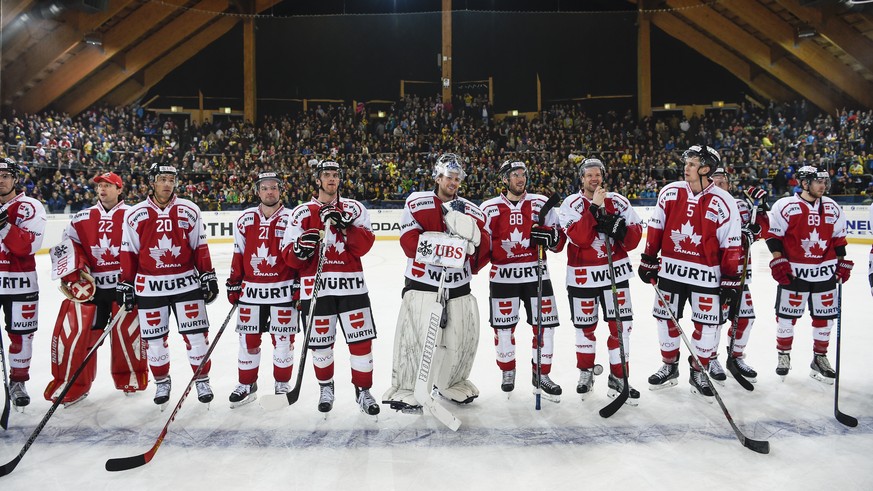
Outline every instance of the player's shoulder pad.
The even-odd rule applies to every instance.
[[[435,193],[428,191],[419,191],[411,194],[407,199],[405,205],[412,213],[425,209],[437,208]]]
[[[465,198],[459,198],[465,205],[465,214],[469,215],[475,218],[484,222],[485,220],[485,215],[481,209],[473,203]]]
[[[126,211],[124,217],[125,223],[130,227],[135,229],[140,222],[148,219],[149,215],[149,209],[146,201],[133,206]]]
[[[92,212],[96,210],[94,207],[90,207],[79,211],[72,217],[71,222],[73,224],[88,220],[91,218]],[[100,206],[99,204],[95,206]]]
[[[618,213],[624,213],[631,205],[628,199],[622,195],[612,192],[607,192],[607,199],[611,200],[614,207]]]
[[[297,224],[301,223],[303,219],[312,215],[309,205],[311,203],[304,203],[295,207],[291,212],[290,222]]]
[[[341,209],[343,213],[353,220],[355,220],[364,214],[366,210],[364,206],[359,201],[352,199],[344,199],[340,201],[341,205]]]

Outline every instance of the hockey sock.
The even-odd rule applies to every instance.
[[[794,332],[794,327],[796,323],[796,319],[777,317],[776,346],[778,351],[789,351],[792,349]]]
[[[610,367],[611,373],[618,378],[623,376],[621,364],[621,357],[618,334],[618,323],[614,320],[609,320],[608,324],[610,332],[610,336],[607,341]],[[626,363],[630,355],[630,333],[632,329],[632,321],[622,321],[623,337],[623,346]]]
[[[815,354],[827,354],[829,343],[830,334],[834,321],[832,320],[823,319],[812,317],[813,337],[813,350]]]
[[[193,371],[196,371],[203,360],[208,350],[208,332],[182,335],[186,344],[188,359]],[[211,366],[211,360],[207,360],[201,372],[201,377],[206,377],[209,373]]]
[[[514,334],[515,326],[508,327],[494,328],[494,338],[496,353],[496,362],[501,371],[515,370],[516,366],[515,339]]]
[[[168,335],[161,338],[145,340],[148,360],[150,369],[155,379],[160,380],[165,378],[169,375],[170,361],[168,346]]]
[[[238,362],[239,382],[242,384],[252,384],[257,380],[261,354],[261,335],[258,333],[239,333],[239,349]]]
[[[754,318],[738,318],[737,327],[735,336],[733,351],[732,355],[737,358],[742,357],[745,348],[749,338],[751,329],[754,323]]]
[[[577,369],[589,369],[594,366],[595,356],[596,339],[595,334],[596,324],[576,328],[576,347]]]
[[[693,343],[698,357],[704,368],[708,367],[710,357],[714,355],[718,337],[718,326],[698,323],[694,321],[694,331],[692,337]]]
[[[720,342],[722,330],[722,325],[720,324],[715,326],[716,331],[715,336],[713,350],[710,356],[712,358],[718,356],[718,350]]]
[[[657,319],[658,334],[663,363],[668,364],[674,363],[678,360],[679,354],[679,332],[672,320]]]
[[[349,345],[350,356],[351,376],[353,385],[360,388],[372,388],[373,370],[372,339],[360,342]]]
[[[332,381],[334,376],[334,360],[333,345],[325,347],[315,348],[311,349],[312,355],[312,360],[317,380],[323,384]]]
[[[544,327],[543,330],[543,344],[540,351],[541,361],[541,373],[547,376],[550,372],[551,364],[553,355],[554,343],[554,328]],[[532,342],[532,369],[536,371],[537,356],[536,351],[537,338],[536,340],[537,326],[532,326],[534,334]]]
[[[10,333],[9,362],[10,371],[9,378],[11,382],[23,382],[29,380],[29,371],[32,354],[33,333],[25,334],[20,334]]]
[[[275,380],[279,382],[286,382],[291,379],[294,362],[294,355],[293,346],[295,336],[286,334],[271,335],[274,349],[273,354],[273,375]]]

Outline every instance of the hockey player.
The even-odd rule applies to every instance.
[[[670,309],[678,320],[682,317],[685,303],[690,301],[694,331],[690,337],[705,371],[717,343],[718,327],[725,320],[722,305],[730,305],[729,318],[738,307],[740,266],[742,258],[740,217],[735,199],[727,192],[712,184],[710,177],[720,163],[719,153],[706,145],[693,145],[683,153],[685,179],[667,185],[660,192],[648,226],[646,242],[638,271],[641,279],[647,283],[657,283],[670,305],[665,306],[656,298],[652,311],[657,323],[663,366],[649,378],[650,390],[656,390],[677,385],[680,335],[666,308]],[[715,395],[707,379],[690,356],[691,369],[690,380],[692,393],[708,397]],[[659,266],[658,253],[664,261]]]
[[[421,402],[414,397],[415,380],[420,363],[432,306],[437,303],[436,295],[442,274],[442,268],[414,261],[420,235],[426,232],[449,232],[469,241],[464,268],[447,268],[445,286],[447,292],[446,321],[441,341],[446,351],[440,366],[436,367],[436,386],[442,396],[460,404],[471,403],[479,394],[479,390],[468,378],[476,355],[479,333],[479,320],[477,300],[471,293],[471,276],[487,264],[491,248],[490,237],[485,230],[485,217],[480,208],[457,194],[466,174],[460,157],[448,152],[437,159],[433,173],[437,189],[412,193],[406,200],[401,220],[401,246],[408,259],[405,274],[406,281],[402,294],[402,303],[395,332],[392,385],[383,396],[383,402],[391,404],[392,409],[405,410],[421,407]]]
[[[728,342],[728,364],[735,364],[741,374],[751,383],[756,383],[757,372],[745,362],[744,353],[755,318],[753,301],[749,286],[751,280],[752,270],[750,264],[746,272],[746,278],[741,296],[735,335],[732,326],[728,331],[728,339],[735,338],[732,352]],[[751,244],[766,233],[769,228],[767,193],[763,188],[749,187],[744,192],[744,199],[735,199],[740,214],[742,246],[745,254],[749,254]],[[709,373],[711,378],[720,383],[726,380],[726,373],[717,358],[717,348],[711,356],[709,364]],[[715,185],[730,193],[731,185],[729,176],[724,168],[718,167],[712,176],[712,180]],[[727,318],[728,323],[732,323],[732,318]],[[755,222],[752,224],[753,209]],[[721,338],[719,333],[717,340]]]
[[[628,200],[619,194],[606,191],[602,184],[606,174],[605,165],[598,158],[589,158],[582,161],[578,168],[582,186],[579,192],[566,198],[561,207],[561,224],[566,231],[568,242],[568,263],[566,281],[573,322],[576,329],[576,346],[577,368],[581,371],[576,391],[584,398],[593,390],[596,343],[595,331],[598,323],[598,303],[603,312],[610,334],[607,343],[609,352],[610,374],[608,380],[608,396],[613,399],[624,389],[624,376],[620,353],[617,318],[621,321],[623,350],[627,361],[630,351],[630,334],[632,330],[632,306],[628,281],[633,275],[633,269],[627,253],[639,244],[642,234],[642,222]],[[610,243],[620,312],[615,311],[606,246],[607,239]],[[637,405],[640,393],[630,386],[627,404]]]
[[[377,415],[381,408],[370,393],[373,379],[372,341],[377,336],[361,259],[371,248],[375,239],[367,209],[358,201],[340,197],[340,184],[342,180],[342,168],[336,161],[325,160],[316,164],[314,175],[317,188],[317,192],[313,199],[296,207],[293,212],[282,242],[283,258],[293,268],[299,270],[301,281],[301,317],[307,319],[314,288],[314,282],[319,260],[317,252],[321,232],[324,231],[325,255],[309,342],[316,376],[320,386],[318,410],[325,413],[332,409],[334,401],[334,347],[338,323],[342,330],[350,352],[351,380],[355,388],[357,403],[364,414]]]
[[[120,255],[124,214],[129,207],[120,198],[123,186],[121,178],[116,173],[108,172],[95,177],[98,204],[78,212],[65,230],[61,246],[53,248],[52,261],[58,267],[68,264],[75,270],[61,277],[61,289],[67,298],[62,302],[52,341],[52,370],[54,377],[44,392],[45,399],[53,401],[99,338],[106,325],[119,309],[115,301],[117,278],[121,266]],[[111,373],[117,389],[128,393],[146,389],[148,380],[148,367],[136,312],[127,312],[116,324],[111,334]],[[96,374],[96,356],[92,356],[88,366],[80,375],[65,396],[62,402],[68,405],[77,402],[87,396]]]
[[[515,341],[515,328],[520,319],[519,308],[524,307],[527,321],[534,334],[532,345],[533,384],[536,388],[538,327],[537,316],[542,315],[542,334],[540,372],[540,386],[546,399],[558,402],[563,389],[550,378],[554,344],[554,330],[559,323],[555,298],[546,263],[542,263],[542,307],[538,307],[537,244],[559,253],[563,248],[565,238],[560,227],[557,210],[545,210],[544,225],[537,224],[547,200],[545,196],[526,192],[527,176],[526,165],[521,161],[507,160],[501,166],[497,174],[506,188],[504,193],[483,203],[482,208],[486,220],[484,229],[491,238],[490,307],[490,322],[493,329],[498,366],[502,372],[501,388],[505,393],[514,390],[516,370]]]
[[[778,361],[775,373],[784,378],[791,368],[790,355],[794,338],[794,326],[809,304],[813,330],[813,356],[810,377],[827,384],[834,384],[835,373],[827,358],[830,334],[835,318],[839,316],[836,281],[847,282],[854,263],[846,258],[846,220],[839,205],[825,194],[830,182],[828,173],[811,166],[803,166],[794,174],[803,190],[791,197],[782,198],[774,204],[766,242],[773,258],[770,263],[772,275],[778,283],[776,308]]]
[[[260,202],[259,206],[246,209],[234,223],[234,250],[229,277],[226,284],[228,302],[238,306],[236,330],[239,334],[239,356],[238,361],[239,383],[228,399],[234,407],[256,400],[258,371],[260,363],[262,333],[269,331],[273,346],[273,373],[276,395],[289,392],[294,358],[293,346],[298,323],[298,312],[295,305],[298,294],[297,271],[288,267],[282,259],[280,245],[289,222],[290,210],[281,203],[282,181],[275,172],[265,172],[258,175],[255,186]]]
[[[192,202],[176,196],[177,171],[175,167],[154,163],[148,172],[153,195],[134,205],[125,213],[121,250],[121,270],[116,291],[118,303],[130,311],[137,306],[142,338],[145,342],[150,369],[155,379],[156,391],[154,402],[163,408],[169,399],[171,386],[168,340],[170,311],[175,315],[178,329],[185,341],[189,363],[195,372],[207,353],[209,323],[205,305],[214,302],[219,290],[206,239],[206,234],[199,207]],[[208,376],[211,362],[207,360],[200,378],[194,382],[200,402],[209,403],[213,398]]]
[[[38,327],[39,289],[36,270],[35,253],[41,248],[46,222],[45,209],[40,202],[16,190],[22,170],[12,157],[5,157],[0,160],[0,281],[0,306],[3,310],[5,327],[10,340],[9,353],[9,395],[14,406],[21,408],[31,403],[24,384],[29,378],[34,333]]]

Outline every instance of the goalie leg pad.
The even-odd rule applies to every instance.
[[[88,303],[77,303],[65,298],[62,303],[52,336],[51,347],[51,369],[53,378],[44,392],[45,400],[56,401],[56,395],[68,382],[73,373],[80,367],[92,345],[92,333],[91,329],[96,313],[96,306]],[[81,373],[66,395],[63,402],[70,402],[78,399],[89,391],[94,378],[96,366],[96,356],[93,356],[88,367]]]
[[[449,300],[447,304],[447,320],[442,339],[442,345],[436,349],[443,350],[441,362],[435,367],[437,371],[435,384],[443,396],[457,402],[468,402],[479,396],[479,390],[473,383],[468,380],[473,364],[477,350],[479,338],[479,313],[476,299],[471,293],[461,297]]]
[[[425,336],[430,318],[430,311],[436,300],[436,293],[410,290],[403,295],[400,311],[395,330],[392,372],[392,385],[383,395],[383,401],[393,401],[414,407],[421,406],[413,394]]]
[[[145,345],[141,337],[138,315],[136,310],[125,313],[123,318],[116,323],[111,334],[110,346],[111,350],[111,373],[116,388],[127,393],[145,390],[148,384],[148,362]],[[118,308],[113,309],[113,315],[117,314]]]

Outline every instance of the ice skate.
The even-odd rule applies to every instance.
[[[543,398],[552,402],[559,403],[562,392],[561,386],[551,380],[549,376],[545,374],[540,374],[540,385],[542,398]],[[537,386],[537,381],[536,372],[533,375],[532,382],[535,389]]]
[[[700,370],[695,369],[692,367],[689,381],[691,385],[691,393],[702,396],[706,402],[711,403],[714,395],[712,388],[705,374]]]
[[[616,398],[622,391],[624,387],[624,379],[610,374],[608,380],[608,391],[607,396],[612,399]],[[628,398],[625,402],[626,405],[633,406],[638,406],[639,402],[640,394],[636,389],[629,385]]]
[[[318,405],[317,407],[319,412],[326,413],[331,412],[334,401],[334,382],[329,382],[327,383],[320,383],[320,395]]]
[[[154,399],[154,403],[161,406],[161,411],[164,410],[169,400],[171,389],[171,379],[169,375],[165,378],[160,380],[155,380],[156,392]]]
[[[649,389],[654,391],[677,385],[679,373],[678,366],[678,362],[673,363],[666,363],[654,374],[648,377]]]
[[[728,359],[728,363],[733,363],[736,367],[742,376],[751,383],[756,383],[757,372],[750,366],[744,360],[745,356],[735,357],[730,356]]]
[[[710,379],[715,382],[719,384],[720,386],[724,386],[727,377],[724,369],[720,363],[717,358],[711,358],[709,362],[709,371]]]
[[[214,396],[209,383],[209,378],[207,377],[200,380],[195,381],[195,385],[197,392],[198,396],[198,400],[202,403],[208,404],[212,401]]]
[[[514,390],[516,370],[514,369],[510,370],[502,371],[501,391],[508,393]],[[507,397],[509,396],[507,393]]]
[[[282,382],[276,381],[274,385],[274,393],[277,395],[286,394],[291,391],[291,386],[289,382]]]
[[[811,370],[810,375],[812,378],[828,385],[834,385],[836,375],[825,354],[815,354],[810,366]]]
[[[577,393],[581,395],[581,399],[584,401],[587,396],[592,392],[594,383],[594,374],[592,369],[580,369],[580,376],[577,385],[576,389]]]
[[[368,389],[356,387],[356,400],[362,412],[372,416],[377,416],[380,412],[380,407],[370,393]]]
[[[230,407],[235,408],[251,403],[257,399],[257,389],[258,391],[257,382],[250,384],[238,384],[229,397]]]
[[[25,387],[25,382],[21,381],[12,381],[9,387],[9,393],[12,404],[18,412],[23,412],[24,407],[30,404],[30,398]]]
[[[790,357],[790,353],[780,351],[778,354],[778,359],[777,363],[776,374],[780,376],[784,380],[791,368]]]

